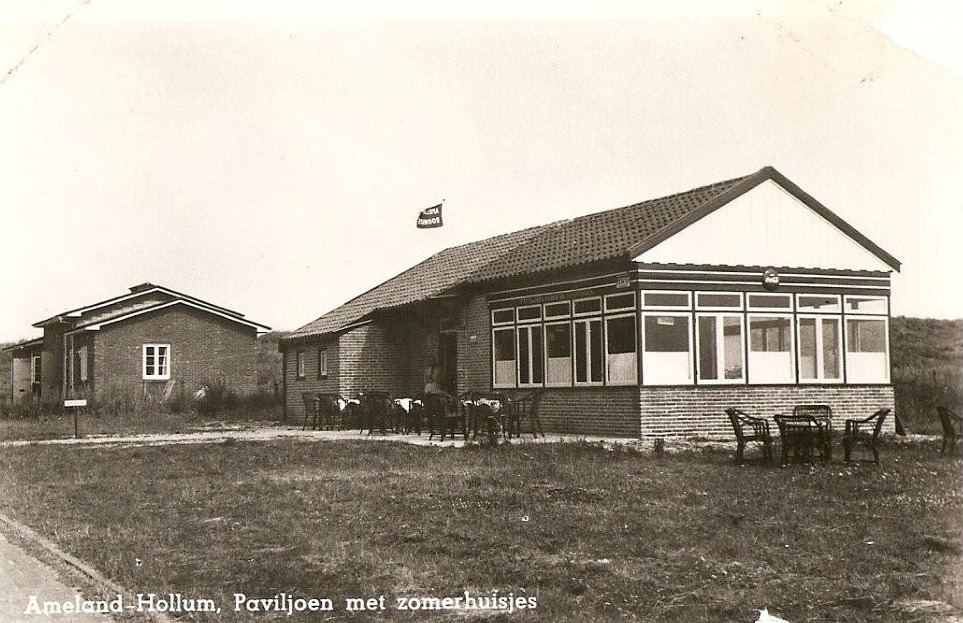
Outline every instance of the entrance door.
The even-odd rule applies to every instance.
[[[439,335],[439,343],[438,362],[441,369],[441,385],[443,390],[453,396],[457,393],[457,332],[441,332]]]

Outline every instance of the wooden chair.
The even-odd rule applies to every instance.
[[[363,393],[361,403],[361,408],[363,416],[363,421],[361,430],[367,429],[369,436],[376,430],[385,435],[391,426],[391,417],[394,404],[387,392],[379,391],[369,391]]]
[[[736,463],[741,465],[744,461],[744,454],[746,446],[749,442],[760,442],[763,447],[762,462],[772,464],[772,438],[770,431],[769,423],[766,419],[750,416],[737,408],[729,408],[724,411],[729,418],[737,441]]]
[[[338,393],[322,392],[316,394],[318,401],[318,416],[319,428],[322,430],[339,430],[344,426],[342,405],[345,404],[345,401]]]
[[[963,418],[945,406],[938,406],[937,409],[943,432],[941,455],[945,455],[948,446],[950,450],[950,454],[955,454],[957,445],[963,433]]]
[[[309,418],[312,423],[312,430],[317,430],[319,422],[319,398],[317,392],[302,392],[301,395],[304,407],[304,411],[305,415],[302,430],[306,429]]]
[[[832,415],[832,411],[829,405],[822,404],[806,404],[793,407],[793,415],[800,416],[811,416],[822,425],[820,442],[822,446],[821,452],[825,462],[831,461],[832,455],[833,436]]]
[[[508,402],[507,419],[506,427],[509,437],[513,436],[520,437],[526,424],[536,439],[538,435],[545,436],[540,423],[539,410],[544,390],[540,388],[529,393],[512,399]]]
[[[428,421],[429,433],[429,439],[433,438],[438,433],[442,441],[449,435],[453,440],[457,431],[467,440],[469,434],[466,414],[455,401],[442,394],[426,394],[424,398],[425,412]]]
[[[853,451],[857,445],[862,444],[870,448],[873,453],[873,462],[879,463],[878,447],[885,418],[890,412],[889,407],[878,410],[867,418],[858,420],[846,419],[843,442],[844,450],[844,459],[848,464],[851,460]]]

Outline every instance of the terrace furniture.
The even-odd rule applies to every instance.
[[[424,421],[424,404],[423,399],[421,396],[412,398],[394,398],[394,409],[396,424],[402,434],[409,434],[413,431],[420,436]]]
[[[346,402],[338,393],[321,392],[316,394],[318,401],[317,405],[318,417],[318,427],[322,430],[339,430],[345,426],[343,406]]]
[[[736,408],[729,408],[725,411],[731,422],[737,442],[737,448],[735,460],[737,464],[742,464],[744,460],[744,454],[746,446],[749,442],[757,442],[762,444],[763,448],[762,462],[772,464],[772,438],[770,432],[769,422],[765,419],[751,416]]]
[[[963,434],[963,418],[945,406],[938,406],[937,409],[943,432],[943,436],[941,450],[941,455],[945,455],[948,446],[950,450],[950,454],[955,454],[956,450],[956,446]]]
[[[477,439],[479,432],[485,434],[493,425],[503,434],[505,430],[502,420],[506,410],[502,407],[508,403],[500,393],[490,393],[474,391],[468,391],[459,396],[459,407],[464,411],[469,429],[473,439]],[[489,422],[488,418],[496,418],[498,422]]]
[[[536,439],[540,433],[544,437],[539,417],[539,409],[544,390],[537,389],[529,393],[510,399],[507,405],[505,424],[509,439],[513,436],[520,437],[526,425]]]
[[[387,392],[379,391],[370,391],[362,393],[361,402],[362,421],[361,430],[367,429],[370,436],[376,429],[382,434],[386,434],[389,429],[394,430],[393,417],[393,410],[394,404]]]
[[[846,419],[843,442],[844,450],[844,459],[848,464],[851,460],[853,451],[857,445],[862,444],[871,449],[874,457],[873,462],[879,463],[878,447],[883,425],[886,417],[890,411],[889,407],[878,410],[867,418],[857,420],[851,419]]]
[[[790,455],[793,463],[812,463],[818,455],[821,462],[826,463],[829,459],[826,449],[826,438],[825,425],[813,416],[809,415],[792,415],[778,414],[773,417],[779,429],[781,444],[781,462],[784,466],[790,462]]]
[[[426,394],[424,398],[426,416],[428,420],[429,434],[431,440],[437,432],[442,442],[449,435],[453,440],[457,430],[467,441],[469,435],[466,413],[451,399],[445,395],[439,394]]]
[[[309,418],[312,423],[312,430],[317,430],[319,421],[319,401],[318,394],[314,392],[302,392],[301,395],[304,406],[304,411],[305,415],[302,430],[306,429]]]
[[[822,451],[826,461],[830,461],[832,457],[832,443],[833,439],[832,416],[832,410],[828,405],[822,404],[806,404],[793,406],[793,415],[802,416],[806,415],[811,416],[817,420],[822,426],[822,442],[823,446]]]

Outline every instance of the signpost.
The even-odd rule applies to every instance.
[[[74,429],[74,438],[79,440],[78,417],[78,408],[87,407],[87,399],[68,399],[63,402],[65,408],[71,408],[73,413]]]

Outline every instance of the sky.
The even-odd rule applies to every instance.
[[[955,0],[656,2],[321,3],[142,0],[0,0],[0,266],[0,342],[39,336],[32,323],[65,310],[125,293],[133,285],[150,281],[238,311],[276,329],[293,330],[446,247],[532,226],[643,201],[773,166],[904,264],[893,280],[893,315],[963,318],[961,223],[963,219],[963,57],[959,44],[963,11]],[[419,211],[444,200],[444,228],[421,231],[413,226]]]

